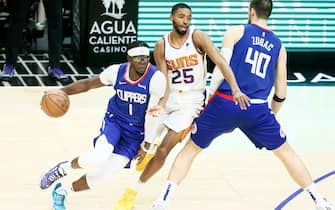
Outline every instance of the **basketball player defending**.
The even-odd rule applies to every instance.
[[[92,89],[108,85],[112,85],[116,93],[110,98],[101,129],[100,134],[93,140],[94,144],[94,150],[68,161],[61,162],[47,172],[42,178],[40,184],[41,189],[46,189],[58,179],[68,174],[73,169],[86,168],[92,164],[98,164],[99,167],[97,171],[89,172],[70,184],[57,183],[52,193],[53,205],[54,210],[65,210],[64,200],[69,193],[76,192],[93,188],[104,180],[110,177],[122,168],[127,167],[131,160],[135,158],[141,161],[145,154],[145,148],[149,148],[152,141],[150,125],[156,124],[154,115],[158,114],[157,112],[150,110],[150,107],[156,106],[163,96],[165,92],[166,80],[164,76],[156,67],[149,63],[149,49],[147,44],[141,41],[135,41],[128,46],[127,55],[128,62],[112,65],[107,68],[99,75],[92,78],[81,80],[60,89],[69,95],[77,94]]]
[[[203,108],[205,97],[205,86],[206,72],[205,54],[207,54],[210,58],[220,69],[231,89],[231,94],[234,101],[240,105],[240,109],[246,109],[249,99],[240,90],[235,80],[233,73],[228,64],[223,58],[219,51],[212,42],[208,35],[201,31],[189,27],[192,19],[192,12],[190,7],[182,2],[172,7],[170,18],[173,26],[172,31],[166,35],[155,44],[154,56],[157,66],[165,75],[167,79],[167,87],[165,96],[161,104],[165,109],[165,115],[160,115],[164,126],[157,129],[157,137],[163,128],[168,128],[167,133],[163,139],[154,156],[145,168],[138,181],[131,187],[126,189],[122,197],[115,206],[114,210],[131,210],[134,205],[135,199],[141,185],[149,180],[163,165],[168,155],[175,145],[183,139],[183,135]]]
[[[194,159],[203,149],[207,148],[214,139],[224,133],[230,133],[237,127],[244,133],[256,147],[260,149],[264,147],[268,150],[272,151],[282,162],[293,179],[298,185],[306,190],[315,203],[317,210],[335,210],[335,209],[318,191],[308,171],[298,156],[293,150],[286,140],[286,136],[282,130],[275,116],[280,109],[286,96],[287,76],[287,67],[286,69],[287,56],[286,51],[280,40],[272,31],[267,28],[267,22],[272,10],[272,0],[252,0],[249,7],[249,24],[231,27],[226,32],[223,39],[223,46],[224,51],[231,51],[232,57],[230,63],[242,92],[249,96],[251,105],[247,110],[241,111],[240,108],[236,107],[231,94],[231,89],[225,80],[219,85],[217,90],[205,109],[200,116],[195,122],[195,128],[191,135],[190,139],[176,157],[168,177],[168,180],[161,194],[154,203],[153,210],[166,210],[176,188],[186,176]],[[271,109],[266,101],[274,85],[274,93],[271,104]]]

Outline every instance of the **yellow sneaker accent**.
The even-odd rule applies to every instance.
[[[138,193],[130,188],[127,188],[120,199],[118,201],[115,205],[114,210],[132,210],[132,209],[134,206],[137,194]]]
[[[149,161],[153,158],[154,154],[151,154],[147,153],[142,161],[138,164],[136,164],[136,171],[140,172],[144,171],[145,168]]]
[[[146,166],[153,157],[155,154],[156,150],[152,153],[147,153],[142,161],[138,164],[136,164],[136,169],[138,172],[142,172],[145,168]],[[155,147],[158,148],[161,143],[161,141],[157,141],[159,142],[155,143]]]

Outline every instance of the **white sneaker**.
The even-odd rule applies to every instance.
[[[168,206],[167,202],[165,202],[161,200],[157,200],[153,203],[152,210],[168,210]]]
[[[335,207],[331,204],[330,204],[325,198],[323,202],[318,202],[316,205],[316,210],[335,210]]]

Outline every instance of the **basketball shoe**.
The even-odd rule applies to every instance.
[[[52,185],[55,181],[62,177],[66,176],[66,174],[64,170],[59,166],[62,164],[67,162],[69,161],[64,161],[59,163],[48,171],[48,172],[44,174],[40,182],[40,187],[41,189],[45,189]]]
[[[57,184],[52,192],[53,208],[53,210],[66,210],[65,203],[66,193],[64,190],[64,194],[57,192],[57,188],[58,190],[61,186],[61,183],[57,183]]]
[[[64,73],[59,67],[49,67],[48,71],[48,75],[49,77],[60,81],[64,81],[68,80],[68,78]]]
[[[0,74],[0,80],[6,81],[10,81],[12,78],[14,74],[15,69],[14,65],[6,64],[3,66],[3,70]]]
[[[135,203],[137,192],[131,189],[132,188],[127,188],[120,200],[117,202],[114,208],[114,210],[131,210],[133,207]]]
[[[320,202],[317,202],[316,205],[316,210],[335,210],[335,207],[331,204],[325,199]]]
[[[153,203],[152,210],[168,210],[168,203],[161,200],[157,200]]]

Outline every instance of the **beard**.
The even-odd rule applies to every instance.
[[[180,31],[178,28],[177,24],[173,21],[173,27],[176,32],[180,35],[185,35],[186,34],[188,30],[184,31]]]

